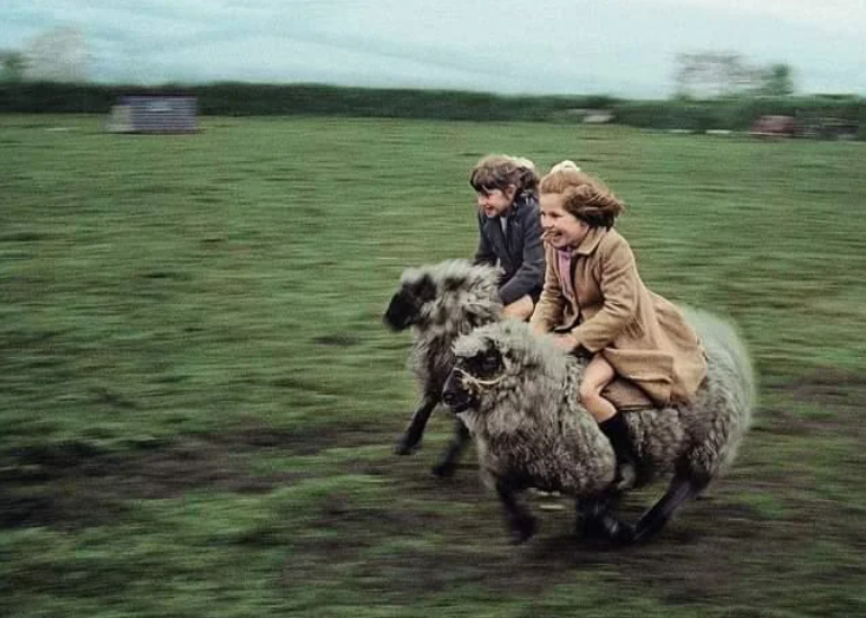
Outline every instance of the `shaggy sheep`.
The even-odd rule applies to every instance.
[[[401,331],[411,327],[414,335],[408,365],[415,375],[422,394],[422,399],[403,435],[395,447],[395,453],[402,455],[410,454],[419,444],[430,415],[441,400],[442,389],[454,363],[453,344],[458,337],[469,332],[474,328],[498,320],[502,310],[498,289],[499,270],[489,266],[472,264],[464,260],[452,260],[437,264],[408,269],[403,273],[399,290],[394,294],[384,316],[384,322],[394,330]],[[432,471],[438,476],[448,476],[454,472],[459,456],[469,439],[469,435],[459,419],[456,423],[455,436],[443,457]]]
[[[483,479],[499,493],[513,542],[523,542],[535,532],[535,520],[517,498],[516,492],[532,487],[577,497],[578,519],[586,533],[624,544],[644,539],[658,531],[683,502],[701,491],[732,462],[750,421],[754,397],[754,379],[748,354],[732,327],[708,313],[688,312],[687,317],[702,339],[708,353],[708,374],[692,406],[652,408],[624,412],[634,444],[642,482],[673,473],[667,492],[634,526],[620,521],[608,512],[622,489],[614,486],[616,461],[613,449],[593,417],[578,404],[578,386],[586,361],[560,352],[548,337],[536,337],[525,324],[509,320],[478,328],[455,343],[456,364],[444,388],[443,399],[466,425],[475,440]]]

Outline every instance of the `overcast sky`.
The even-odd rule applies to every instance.
[[[0,0],[0,49],[23,49],[33,37],[59,26],[78,26],[86,39],[91,60],[89,73],[95,80],[149,83],[226,80],[332,83],[346,85],[447,88],[513,93],[603,93],[634,97],[666,97],[673,91],[674,59],[678,53],[712,50],[738,52],[754,65],[786,63],[793,67],[798,91],[866,94],[866,0],[523,0]]]

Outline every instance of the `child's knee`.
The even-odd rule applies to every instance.
[[[579,387],[578,392],[581,403],[590,405],[597,401],[601,393],[601,385],[593,383],[584,380]]]

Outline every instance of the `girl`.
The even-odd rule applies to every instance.
[[[556,165],[540,182],[540,209],[547,264],[543,292],[531,319],[532,328],[539,333],[555,332],[555,341],[563,350],[590,357],[579,390],[582,405],[596,417],[604,434],[610,439],[620,465],[619,481],[621,486],[634,483],[634,458],[626,424],[612,403],[601,394],[617,375],[634,382],[657,407],[690,402],[706,374],[705,354],[699,339],[676,306],[648,289],[640,278],[630,246],[612,226],[625,207],[601,182],[583,173],[569,160]]]
[[[504,307],[503,316],[526,320],[531,316],[542,289],[545,267],[537,196],[538,178],[533,163],[527,159],[500,155],[490,155],[481,159],[471,171],[469,181],[475,191],[478,210],[479,241],[474,261],[478,264],[498,265],[503,271],[499,291]]]

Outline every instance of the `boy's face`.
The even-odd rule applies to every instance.
[[[587,234],[590,228],[587,224],[564,209],[563,205],[564,199],[561,194],[545,194],[540,197],[539,203],[544,242],[558,249],[563,249],[577,246]]]
[[[516,191],[515,185],[510,185],[506,190],[496,189],[491,189],[487,191],[480,191],[476,193],[477,204],[480,211],[488,217],[494,217],[499,216],[506,212],[513,202]]]

